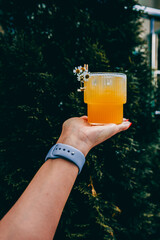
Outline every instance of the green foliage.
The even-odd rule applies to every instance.
[[[83,102],[83,96],[76,91],[79,86],[72,72],[73,67],[88,63],[90,71],[115,71],[127,73],[128,82],[128,99],[124,110],[125,116],[133,122],[132,128],[116,136],[92,150],[87,157],[87,161],[81,174],[78,178],[64,210],[55,238],[57,240],[61,239],[84,240],[94,239],[119,240],[143,240],[150,239],[159,240],[159,230],[160,214],[159,197],[160,173],[159,169],[160,141],[160,127],[158,121],[154,117],[154,88],[151,83],[151,78],[144,43],[139,36],[141,29],[140,14],[132,10],[137,1],[118,0],[114,1],[108,0],[68,0],[27,1],[11,0],[7,1],[1,0],[1,21],[5,34],[1,36],[0,48],[1,56],[0,67],[1,77],[0,81],[1,113],[0,124],[1,128],[1,156],[0,169],[1,183],[0,187],[1,195],[1,217],[9,209],[23,191],[37,170],[42,164],[49,148],[56,142],[61,130],[61,126],[65,119],[74,116],[80,116],[86,113],[86,107]]]

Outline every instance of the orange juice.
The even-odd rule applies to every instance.
[[[121,123],[123,120],[123,104],[126,103],[126,75],[121,73],[90,73],[90,76],[88,80],[84,82],[84,102],[87,103],[88,119],[89,123]]]

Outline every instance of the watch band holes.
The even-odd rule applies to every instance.
[[[61,150],[61,148],[58,149]]]
[[[71,151],[71,155],[74,155],[76,153],[72,152]]]
[[[63,149],[64,152],[66,149]]]
[[[71,150],[66,151],[69,153],[70,151]]]

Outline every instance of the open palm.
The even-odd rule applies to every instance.
[[[125,119],[123,121],[121,124],[116,124],[112,123],[100,125],[93,125],[88,122],[88,118],[87,116],[83,116],[79,118],[77,117],[68,119],[68,120],[64,122],[61,135],[57,143],[62,143],[66,144],[71,145],[80,150],[86,156],[90,149],[108,139],[119,132],[126,130],[131,126],[131,123]]]

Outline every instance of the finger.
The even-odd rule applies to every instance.
[[[84,120],[88,120],[88,116],[84,116],[86,115],[79,117]]]
[[[128,129],[131,125],[133,123],[129,122],[123,122],[123,123],[118,125],[114,124],[107,124],[103,126],[99,126],[99,128],[98,126],[99,130],[102,130],[100,135],[99,135],[101,140],[103,141],[109,138],[122,131],[124,131]]]
[[[123,121],[129,121],[129,119],[123,118]]]
[[[127,130],[132,124],[132,123],[128,121],[125,121],[121,124],[117,125],[118,129],[119,132]]]

